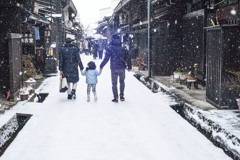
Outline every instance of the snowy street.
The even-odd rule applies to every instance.
[[[153,93],[133,76],[133,72],[126,72],[126,81],[125,95],[126,101],[117,103],[111,102],[112,96],[111,80],[109,62],[104,68],[102,74],[98,77],[97,92],[98,100],[96,103],[91,92],[91,101],[87,103],[87,85],[85,82],[86,77],[80,76],[76,94],[77,100],[67,100],[67,93],[59,93],[59,76],[47,78],[40,87],[35,91],[38,93],[49,93],[49,95],[43,103],[31,102],[20,102],[10,110],[5,112],[5,114],[0,116],[0,126],[7,122],[14,114],[19,113],[31,114],[33,115],[8,148],[0,159],[3,160],[194,160],[231,160],[221,149],[216,147],[207,139],[172,109],[170,105],[174,103],[172,99],[163,93]],[[84,67],[86,68],[87,63],[93,59],[89,56],[81,55]],[[101,60],[95,60],[99,67]]]

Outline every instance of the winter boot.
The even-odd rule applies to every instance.
[[[117,103],[118,103],[118,97],[116,97],[111,101]]]
[[[90,102],[90,95],[87,95],[87,102]]]
[[[76,90],[74,89],[72,89],[71,94],[72,94],[72,98],[75,99],[76,99]]]
[[[122,94],[120,94],[120,99],[121,101],[125,101],[124,95]]]
[[[69,93],[67,99],[71,100],[72,99],[72,95],[70,94]]]

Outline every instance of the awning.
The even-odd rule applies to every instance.
[[[50,21],[47,20],[39,17],[33,16],[35,15],[30,15],[29,19],[40,22],[47,24],[50,24]]]
[[[114,12],[117,12],[128,3],[132,0],[121,0],[117,6],[114,10]]]
[[[108,24],[108,22],[103,22],[99,24],[97,28],[99,28],[106,27]]]
[[[204,16],[205,14],[205,10],[203,9],[201,10],[195,11],[187,14],[183,17],[186,18],[191,18],[200,16]]]

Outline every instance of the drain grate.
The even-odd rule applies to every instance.
[[[1,157],[7,148],[15,138],[17,135],[21,130],[27,122],[31,117],[33,115],[26,114],[22,114],[18,113],[12,117],[1,129],[0,127],[0,155]]]
[[[37,93],[38,101],[36,102],[42,103],[46,98],[49,94],[50,93],[39,93],[38,95]]]

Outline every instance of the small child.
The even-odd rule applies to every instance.
[[[102,72],[101,70],[99,71],[96,70],[96,66],[94,62],[92,61],[91,60],[88,64],[88,66],[85,71],[82,72],[82,75],[85,76],[86,76],[86,83],[88,84],[87,87],[87,102],[90,102],[90,91],[92,87],[92,91],[94,95],[94,100],[97,101],[96,86],[98,79],[97,81],[97,76],[99,76]]]

